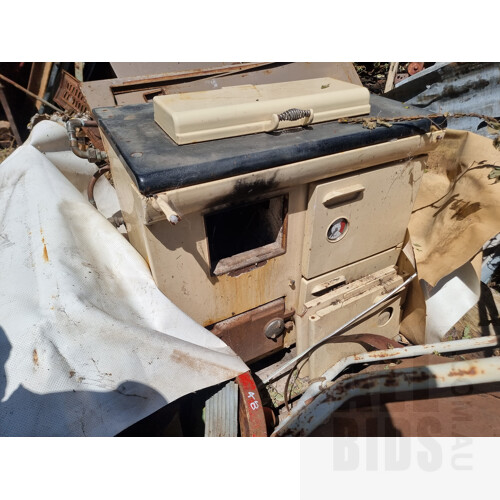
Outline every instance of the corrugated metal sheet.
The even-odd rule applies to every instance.
[[[428,112],[471,113],[476,113],[496,117],[500,117],[500,63],[471,63],[438,63],[402,81],[392,90],[383,96],[423,109]],[[472,117],[455,118],[449,117],[448,122],[448,128],[453,129],[468,130],[489,137],[494,137],[481,119]]]
[[[205,411],[205,437],[237,437],[238,429],[238,385],[234,382],[229,382],[219,391],[215,394],[207,401]]]

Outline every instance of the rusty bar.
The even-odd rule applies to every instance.
[[[0,73],[0,78],[25,93],[31,97],[37,99],[35,100],[40,101],[46,105],[58,112],[63,112],[63,111],[44,99],[31,92],[20,85],[1,74]]]
[[[113,94],[128,92],[134,89],[139,90],[152,84],[160,84],[164,82],[169,82],[175,80],[208,77],[223,76],[253,69],[265,67],[276,63],[251,63],[236,65],[231,65],[213,68],[207,68],[196,70],[184,71],[172,73],[166,73],[155,75],[151,75],[118,79],[109,81],[109,87]]]
[[[284,420],[271,436],[307,436],[319,426],[327,421],[329,417],[347,401],[355,397],[376,393],[391,393],[463,386],[496,382],[500,379],[500,357],[487,358],[392,370],[375,372],[363,374],[335,383],[322,393],[293,418]]]

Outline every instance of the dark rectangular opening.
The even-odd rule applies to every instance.
[[[215,275],[220,275],[247,267],[284,253],[286,246],[286,228],[288,201],[287,195],[283,195],[249,204],[244,204],[205,216],[205,224],[210,256],[211,272]]]

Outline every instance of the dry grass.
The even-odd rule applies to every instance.
[[[2,163],[16,148],[15,144],[15,140],[10,131],[5,128],[0,126],[0,163]],[[1,124],[6,122],[0,122]]]
[[[1,163],[9,156],[13,153],[16,148],[17,147],[9,147],[5,148],[0,148],[0,163]]]

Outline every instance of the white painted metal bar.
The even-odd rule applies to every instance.
[[[351,398],[376,393],[392,393],[427,389],[452,387],[495,382],[500,380],[500,357],[495,357],[391,370],[363,374],[335,383],[317,397],[306,407],[292,419],[288,419],[279,426],[272,435],[277,436],[306,436],[312,433],[317,427],[326,422],[333,413]]]
[[[331,381],[344,371],[347,367],[358,364],[371,363],[395,359],[401,359],[435,353],[441,354],[443,353],[458,352],[495,347],[500,344],[500,336],[490,336],[470,339],[465,339],[429,344],[410,346],[402,348],[396,348],[384,350],[371,351],[342,358],[323,374],[320,381],[315,382],[308,387],[301,397],[295,404],[288,416],[282,421],[281,426],[291,420],[305,408],[311,400],[323,391],[331,386]]]

